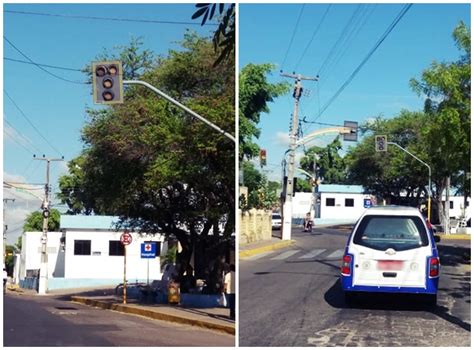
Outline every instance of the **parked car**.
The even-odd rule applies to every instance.
[[[341,269],[341,282],[347,303],[353,302],[355,294],[361,292],[412,293],[425,295],[427,303],[436,305],[440,266],[440,261],[436,244],[439,240],[439,236],[435,236],[433,231],[427,222],[416,208],[396,206],[386,206],[382,207],[372,207],[365,211],[359,219],[349,237],[343,258]]]
[[[273,213],[272,216],[272,230],[275,229],[280,229],[281,227],[282,222],[281,221],[281,215],[278,213]]]

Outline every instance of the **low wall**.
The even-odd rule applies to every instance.
[[[272,212],[269,210],[262,210],[252,209],[248,211],[239,210],[240,223],[239,242],[240,245],[244,245],[250,243],[266,240],[270,240],[272,236],[272,229],[271,220]]]

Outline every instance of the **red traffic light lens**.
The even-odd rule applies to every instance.
[[[102,84],[103,86],[103,87],[108,89],[112,87],[113,86],[113,82],[112,79],[107,79],[109,78],[105,79],[104,79]]]
[[[109,101],[113,100],[114,96],[113,92],[109,91],[107,91],[103,93],[102,96],[104,100],[105,101]]]
[[[107,72],[106,68],[103,66],[100,66],[96,67],[96,76],[100,77],[104,76]]]
[[[113,76],[116,75],[117,75],[118,71],[118,70],[117,66],[114,65],[110,65],[109,68],[109,74]]]

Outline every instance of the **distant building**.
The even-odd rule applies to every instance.
[[[106,216],[74,216],[62,215],[60,222],[60,232],[48,232],[48,241],[47,245],[48,257],[48,290],[70,288],[115,285],[123,282],[124,264],[124,248],[120,241],[123,230],[117,231],[114,226],[118,221],[118,217]],[[160,235],[141,235],[132,232],[133,242],[127,246],[127,278],[129,282],[152,280],[161,279],[160,252],[168,248],[164,246],[164,238]],[[20,286],[28,288],[35,288],[41,259],[41,232],[25,232],[22,236],[22,251],[20,257],[19,272]],[[141,244],[146,242],[156,242],[156,258],[149,259],[141,258]]]

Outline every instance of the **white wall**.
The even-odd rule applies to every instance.
[[[22,249],[20,257],[20,269],[19,276],[22,281],[26,276],[26,270],[36,270],[40,268],[41,260],[41,240],[42,232],[24,232],[22,235]],[[56,276],[58,251],[60,251],[60,240],[62,233],[60,232],[48,232],[47,250],[48,254],[48,277],[59,277],[61,276]],[[58,272],[63,268],[60,266]]]
[[[293,198],[293,212],[292,217],[295,218],[304,218],[306,214],[307,213],[311,211],[313,200],[312,193],[306,192],[296,192],[294,197]]]
[[[346,219],[357,220],[366,209],[363,206],[365,198],[370,198],[368,195],[355,193],[321,193],[321,218],[328,219]],[[345,206],[345,199],[354,199],[354,207],[349,207]],[[335,206],[327,206],[326,199],[328,198],[334,198],[335,202]]]
[[[91,231],[69,230],[66,233],[65,278],[89,278],[96,279],[105,278],[109,279],[118,278],[123,278],[124,268],[124,256],[109,256],[109,241],[114,240],[118,241],[122,232],[114,232],[101,230]],[[133,241],[127,248],[127,279],[130,281],[147,278],[147,261],[149,260],[149,280],[161,279],[160,258],[151,259],[142,259],[140,256],[140,245],[145,241],[162,241],[162,238],[158,236],[145,236],[141,237],[137,234],[132,233]],[[91,255],[74,255],[74,240],[91,240]]]

